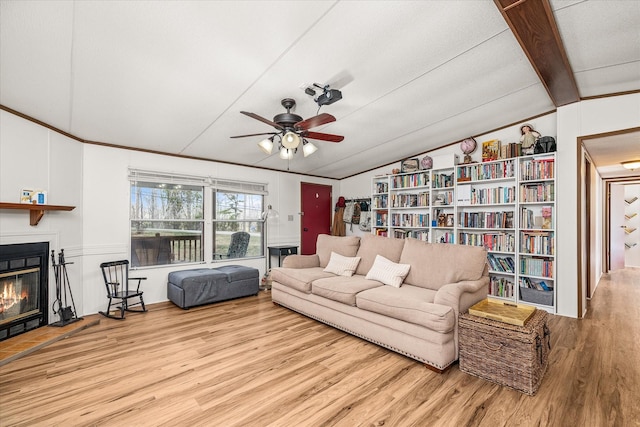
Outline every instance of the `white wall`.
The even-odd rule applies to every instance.
[[[269,194],[265,199],[265,205],[271,204],[279,214],[279,218],[269,222],[268,236],[269,244],[300,244],[300,181],[311,182],[334,186],[333,193],[337,193],[338,185],[337,181],[206,161],[202,161],[94,145],[84,145],[84,197],[85,201],[84,220],[84,244],[85,258],[84,283],[101,284],[99,264],[104,261],[129,258],[129,212],[130,184],[128,178],[128,169],[132,168],[201,176],[207,176],[267,183]],[[136,275],[148,277],[144,288],[145,302],[167,301],[166,294],[167,274],[172,271],[194,268],[193,265],[181,266],[168,265],[158,267],[137,269]],[[85,297],[85,312],[92,313],[104,308],[105,299],[102,293],[90,292]],[[265,259],[246,259],[241,264],[259,269],[262,277],[265,269]],[[293,221],[288,220],[289,216],[293,216]],[[215,266],[225,265],[216,262]]]
[[[625,267],[640,267],[640,184],[624,185],[624,194],[625,200],[629,200],[635,197],[639,198],[631,204],[625,204],[625,215],[629,216],[634,213],[637,214],[630,219],[625,221],[625,226],[636,230],[626,236],[625,243],[630,244],[635,244],[635,246],[625,249]]]
[[[82,188],[82,148],[80,143],[27,121],[4,111],[0,111],[0,201],[17,203],[20,199],[20,192],[22,188],[41,189],[48,191],[48,204],[76,206],[73,211],[47,211],[37,226],[30,226],[29,212],[21,210],[0,210],[0,244],[28,243],[33,242],[48,242],[50,249],[57,253],[64,248],[67,262],[73,262],[68,268],[70,286],[79,316],[83,315],[82,304],[84,289],[82,278],[83,263],[82,252],[82,223],[83,211]],[[60,320],[52,311],[52,305],[55,300],[55,281],[52,269],[49,268],[49,322]]]
[[[48,204],[77,206],[72,212],[47,212],[37,227],[29,226],[29,212],[14,210],[0,210],[0,244],[42,241],[48,241],[52,250],[66,249],[67,261],[75,263],[68,266],[70,282],[79,317],[106,309],[106,299],[104,285],[99,268],[100,262],[129,258],[129,194],[128,167],[134,168],[268,183],[269,194],[265,199],[265,204],[271,204],[279,213],[279,218],[269,221],[268,244],[300,244],[300,182],[306,182],[332,185],[334,195],[338,195],[339,181],[204,161],[194,160],[81,143],[6,112],[0,110],[0,202],[18,202],[21,188],[37,187],[48,191]],[[144,289],[146,303],[166,301],[166,278],[170,271],[195,267],[190,265],[181,267],[171,266],[139,269],[136,274],[148,277]],[[264,275],[265,263],[263,259],[242,260],[243,264],[257,268]],[[55,299],[55,280],[50,272],[49,308]],[[49,322],[60,320],[50,311]]]
[[[579,255],[584,262],[587,247],[578,252],[576,243],[579,237],[575,219],[580,215],[585,216],[583,206],[577,207],[577,182],[576,177],[578,173],[584,178],[582,163],[578,164],[578,147],[577,142],[579,137],[610,132],[637,127],[640,122],[640,94],[630,94],[621,96],[588,100],[561,107],[557,109],[558,131],[558,140],[564,143],[558,145],[558,181],[557,196],[558,216],[557,249],[559,260],[557,271],[558,275],[558,314],[574,317],[578,317],[577,266]],[[582,301],[583,315],[586,310],[586,282],[579,284],[582,288]],[[581,274],[585,277],[587,267],[583,261]]]

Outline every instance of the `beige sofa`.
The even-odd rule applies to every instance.
[[[283,266],[272,270],[272,301],[277,304],[422,362],[440,372],[458,359],[458,314],[487,297],[489,277],[486,262],[486,252],[483,248],[449,244],[432,244],[413,239],[397,239],[368,235],[361,238],[354,236],[343,237],[320,235],[317,240],[316,255],[291,255],[284,259]],[[399,265],[410,265],[409,271],[399,288],[379,281],[365,278],[380,272],[380,259],[376,259],[377,254]],[[354,260],[355,256],[361,258],[353,276],[338,275],[325,271],[326,266],[335,267],[335,259]]]

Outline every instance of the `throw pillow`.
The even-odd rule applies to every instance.
[[[331,273],[342,276],[351,276],[354,274],[359,262],[361,258],[359,257],[346,257],[332,251],[330,257],[330,259],[326,267],[323,271]]]
[[[408,264],[401,264],[395,263],[380,255],[377,255],[373,265],[365,277],[366,279],[375,280],[394,287],[399,288],[408,274],[411,266]]]

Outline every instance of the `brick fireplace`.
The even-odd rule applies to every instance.
[[[48,324],[48,264],[49,242],[31,243],[0,245],[0,341],[11,337]]]

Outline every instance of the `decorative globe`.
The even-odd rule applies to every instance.
[[[461,149],[464,154],[468,154],[472,153],[476,150],[477,146],[477,144],[474,138],[470,137],[471,138],[464,139],[461,143]]]
[[[422,169],[431,169],[433,165],[433,159],[429,156],[425,156],[421,161],[421,165]]]

